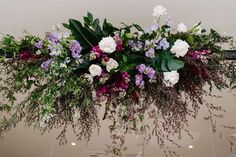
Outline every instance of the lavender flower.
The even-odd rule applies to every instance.
[[[169,48],[169,43],[166,38],[163,38],[159,43],[159,44],[157,48],[157,49],[161,49],[166,50]]]
[[[153,31],[157,31],[159,27],[158,23],[156,21],[151,25],[150,30]]]
[[[47,60],[41,64],[41,68],[45,71],[49,71],[49,69],[53,60],[51,59],[49,59]]]
[[[70,45],[70,49],[72,52],[72,57],[77,59],[81,58],[81,55],[80,54],[82,50],[82,48],[79,43],[78,41],[74,40],[73,40]]]
[[[59,43],[54,43],[52,42],[49,46],[48,44],[48,48],[51,52],[50,55],[53,56],[59,56],[62,52],[63,46]]]
[[[39,42],[34,45],[39,49],[43,48],[43,44],[44,44],[42,40],[39,41]]]
[[[173,17],[172,16],[168,16],[166,23],[169,27],[172,27],[174,24]]]
[[[133,51],[140,51],[143,47],[144,46],[143,42],[139,41],[138,40],[136,44],[133,40],[130,40],[129,43],[129,45]]]
[[[145,64],[141,64],[136,67],[136,70],[137,68],[140,73],[144,73],[144,72],[146,69],[146,65]]]
[[[155,57],[155,52],[154,48],[153,48],[149,49],[149,50],[145,52],[146,57],[153,58]]]
[[[54,43],[59,43],[61,41],[62,37],[62,33],[58,32],[49,32],[48,34],[47,32],[46,39]]]
[[[135,82],[136,86],[143,87],[145,83],[144,84],[143,75],[141,74],[137,74],[135,77]]]
[[[148,76],[150,80],[154,80],[156,77],[155,73],[156,75],[156,71],[151,67],[147,67],[145,71],[145,72]]]

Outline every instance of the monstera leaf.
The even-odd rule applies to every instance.
[[[182,68],[184,66],[184,62],[178,59],[174,59],[176,58],[169,52],[164,51],[159,53],[158,53],[157,57],[154,59],[153,60],[152,65],[156,67],[156,69],[157,69],[164,72],[177,70]]]

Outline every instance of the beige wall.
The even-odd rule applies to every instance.
[[[111,21],[117,25],[121,21],[129,23],[134,22],[139,23],[143,26],[147,27],[152,21],[152,9],[157,4],[161,4],[167,7],[169,13],[173,15],[176,23],[184,22],[189,26],[202,20],[204,26],[209,27],[211,26],[222,32],[236,36],[236,21],[234,16],[236,15],[236,0],[115,0],[43,0],[0,0],[0,32],[5,33],[10,33],[16,35],[20,34],[25,29],[32,33],[42,35],[42,33],[50,29],[53,24],[65,22],[70,18],[81,18],[88,10],[101,18],[107,17]]]

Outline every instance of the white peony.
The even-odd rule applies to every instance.
[[[159,17],[164,15],[167,14],[167,9],[160,5],[157,5],[153,10],[153,16],[155,16]]]
[[[173,46],[170,51],[174,54],[175,54],[175,56],[179,58],[180,57],[184,57],[188,51],[189,47],[190,47],[188,43],[185,41],[179,39],[177,40],[176,40]]]
[[[187,28],[185,24],[184,23],[180,23],[178,26],[177,31],[181,33],[183,33],[187,32]]]
[[[96,76],[100,76],[102,72],[102,69],[99,65],[93,64],[89,67],[89,71],[90,73],[93,77]]]
[[[109,73],[112,69],[116,69],[119,65],[116,60],[115,60],[112,58],[110,58],[106,63],[106,69]]]
[[[172,71],[170,72],[164,72],[164,79],[166,86],[171,87],[175,85],[179,80],[179,73],[176,71]]]
[[[116,45],[117,47],[115,40],[111,37],[104,37],[106,38],[102,38],[102,39],[99,43],[99,47],[103,52],[108,53],[113,53],[116,49]]]

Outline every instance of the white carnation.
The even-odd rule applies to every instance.
[[[166,86],[172,87],[173,86],[179,81],[179,73],[176,71],[172,71],[170,72],[164,72],[164,79]]]
[[[181,33],[183,33],[187,32],[187,28],[185,24],[184,23],[180,23],[178,26],[177,31]]]
[[[113,53],[116,49],[116,45],[117,47],[115,40],[111,37],[104,37],[106,38],[102,38],[102,39],[99,43],[99,47],[103,52],[108,53]]]
[[[99,65],[93,64],[89,67],[89,71],[90,73],[93,77],[96,76],[100,76],[102,72],[102,69]]]
[[[160,5],[157,5],[153,10],[153,16],[155,16],[159,17],[164,15],[167,14],[167,9]]]
[[[111,57],[108,61],[107,63],[106,61],[106,69],[109,73],[112,69],[116,69],[119,65],[116,60],[115,60],[112,58]]]
[[[190,47],[188,43],[185,41],[179,39],[177,40],[176,40],[173,46],[170,51],[174,54],[175,54],[175,56],[179,58],[180,57],[184,57],[188,51],[189,47]]]

